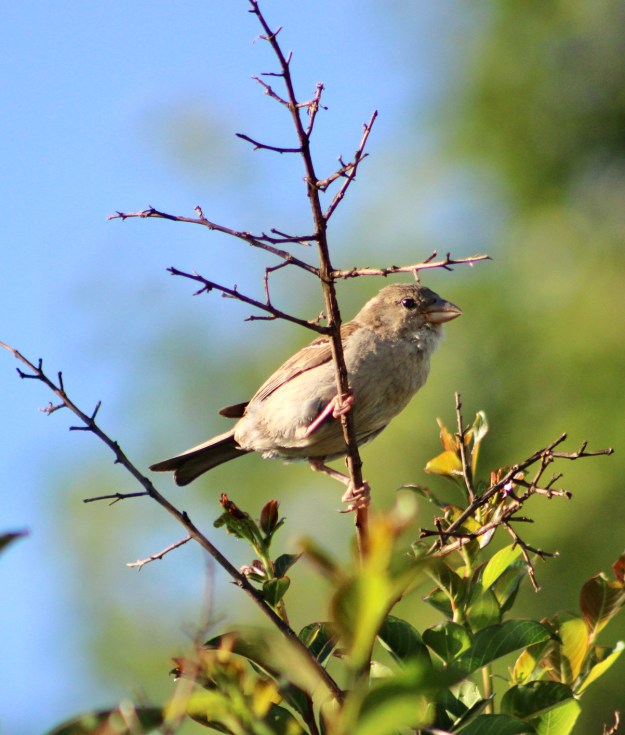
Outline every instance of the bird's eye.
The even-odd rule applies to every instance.
[[[401,303],[407,309],[412,310],[412,309],[416,308],[417,304],[414,298],[404,298]]]

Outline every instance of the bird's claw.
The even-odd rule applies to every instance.
[[[362,486],[358,488],[354,488],[351,483],[342,497],[342,502],[346,503],[347,507],[338,512],[345,513],[354,512],[369,507],[371,500],[370,485],[365,481]]]

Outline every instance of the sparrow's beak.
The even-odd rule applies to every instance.
[[[428,306],[425,312],[425,317],[428,322],[436,324],[439,324],[450,321],[458,317],[462,314],[461,309],[452,303],[441,299]]]

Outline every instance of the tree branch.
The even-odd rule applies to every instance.
[[[304,644],[300,640],[294,630],[281,619],[253,586],[194,524],[186,512],[179,510],[159,492],[150,480],[139,471],[122,450],[119,444],[108,436],[95,422],[96,409],[91,415],[84,413],[68,396],[61,381],[57,385],[44,373],[41,359],[36,366],[15,349],[1,341],[0,346],[8,351],[31,370],[30,375],[18,370],[20,377],[34,379],[40,381],[56,394],[67,408],[71,410],[82,422],[85,430],[93,434],[113,452],[116,464],[122,465],[144,489],[147,494],[184,526],[189,536],[199,543],[232,578],[235,584],[244,591],[278,629],[290,643],[309,659],[333,698],[341,701],[343,697],[342,691]]]
[[[251,246],[264,250],[281,259],[318,277],[319,269],[297,258],[287,251],[274,247],[274,243],[289,242],[298,243],[302,242],[307,244],[309,240],[315,239],[314,235],[310,237],[305,236],[282,239],[275,239],[264,235],[256,236],[251,233],[237,230],[220,225],[205,218],[201,207],[197,206],[194,210],[200,215],[196,218],[168,214],[150,206],[144,210],[132,213],[118,211],[113,215],[108,216],[107,220],[120,219],[124,220],[132,218],[154,218],[200,225],[204,226],[211,230],[218,231],[244,241]]]
[[[266,286],[266,293],[267,299],[264,303],[242,294],[236,286],[230,288],[209,280],[196,273],[188,273],[171,266],[168,270],[173,276],[180,276],[201,283],[203,287],[194,293],[197,295],[215,290],[219,291],[224,295],[255,307],[271,315],[267,317],[248,317],[247,320],[262,319],[283,319],[321,334],[327,334],[329,329],[318,324],[318,320],[306,320],[293,316],[274,307],[269,300],[269,292]],[[276,267],[281,267],[288,264],[284,263]]]

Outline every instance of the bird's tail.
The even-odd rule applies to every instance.
[[[172,458],[162,461],[150,466],[150,470],[162,472],[169,471],[174,471],[174,479],[177,485],[183,486],[188,484],[205,472],[223,463],[244,455],[248,451],[241,448],[234,439],[234,431],[231,430]]]

